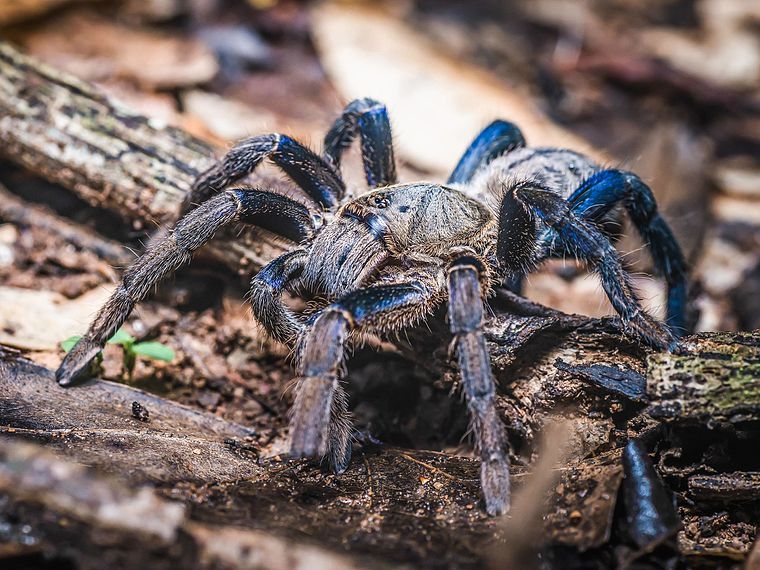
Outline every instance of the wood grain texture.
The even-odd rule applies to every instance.
[[[199,173],[211,166],[221,151],[177,128],[172,127],[134,112],[104,94],[96,87],[23,54],[7,42],[0,42],[0,155],[46,179],[72,191],[92,205],[113,211],[137,228],[169,225],[175,220],[181,203]],[[284,250],[276,241],[264,235],[253,237],[247,234],[232,241],[225,240],[210,245],[204,253],[230,267],[255,269]],[[283,184],[276,179],[259,176],[253,180],[259,187],[283,189]]]

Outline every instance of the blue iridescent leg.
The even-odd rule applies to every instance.
[[[352,330],[369,327],[375,330],[391,330],[413,322],[428,311],[431,294],[426,286],[416,280],[405,283],[377,285],[352,292],[330,305],[318,314],[299,348],[298,379],[290,424],[290,454],[295,457],[320,457],[329,453],[333,469],[340,474],[347,467],[351,452],[350,434],[351,430],[345,393],[340,385],[340,375],[345,355],[345,345]]]
[[[251,282],[250,301],[254,318],[263,326],[271,337],[290,346],[294,345],[304,326],[293,311],[282,302],[282,294],[288,284],[299,277],[306,263],[308,256],[308,252],[304,250],[296,250],[284,254],[269,263],[258,272]]]
[[[397,178],[390,123],[385,105],[369,98],[355,100],[348,104],[341,115],[334,123],[326,135],[324,143],[324,157],[338,170],[343,152],[347,149],[358,135],[361,139],[361,149],[364,168],[368,185],[372,188],[395,184]]]
[[[486,127],[472,142],[463,154],[454,170],[448,179],[448,183],[465,183],[471,180],[475,173],[499,156],[505,154],[513,149],[525,146],[525,140],[521,131],[517,126],[509,122],[501,120],[496,120]]]
[[[579,217],[572,212],[567,202],[548,190],[526,182],[505,190],[502,198],[497,246],[497,254],[501,263],[509,270],[528,272],[540,258],[541,250],[537,246],[537,237],[541,227],[537,222],[550,228],[574,256],[585,261],[595,269],[600,277],[602,285],[612,305],[621,317],[625,325],[650,346],[659,349],[671,348],[676,342],[670,330],[646,313],[639,302],[628,275],[624,270],[617,252],[608,239],[591,223]]]
[[[634,225],[644,241],[649,247],[655,267],[664,277],[668,286],[667,305],[667,322],[677,336],[688,332],[685,317],[687,290],[687,265],[678,243],[669,226],[658,212],[656,202],[651,190],[639,177],[632,173],[618,170],[603,170],[593,175],[580,186],[567,201],[577,216],[596,222],[601,221],[608,212],[618,204],[623,203]]]
[[[268,158],[292,179],[317,204],[328,210],[337,206],[345,191],[345,186],[337,170],[331,165],[313,152],[290,137],[277,133],[251,137],[236,144],[220,161],[197,178],[185,203],[186,211],[224,189],[232,183],[251,173],[264,159]]]

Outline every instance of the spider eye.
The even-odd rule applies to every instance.
[[[389,200],[383,195],[375,195],[377,196],[372,196],[370,200],[370,204],[374,207],[379,208],[387,208],[389,205]]]

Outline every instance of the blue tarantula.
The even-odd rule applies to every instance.
[[[186,213],[166,237],[152,244],[125,273],[120,284],[76,346],[65,357],[55,376],[61,385],[69,385],[88,370],[88,363],[158,281],[189,260],[224,225],[240,221],[273,232],[295,244],[294,249],[270,262],[252,280],[251,293],[253,315],[273,338],[295,348],[298,381],[290,425],[290,452],[295,458],[328,456],[336,473],[345,471],[352,451],[347,397],[340,383],[347,344],[364,334],[388,335],[413,325],[447,301],[450,329],[456,341],[461,381],[481,462],[481,483],[487,512],[495,516],[508,510],[510,491],[507,445],[504,426],[495,405],[495,386],[483,331],[484,304],[493,286],[508,281],[515,283],[545,258],[569,254],[586,262],[597,271],[604,289],[630,334],[656,349],[672,348],[684,326],[687,266],[670,228],[658,213],[652,192],[634,173],[601,168],[584,156],[565,149],[527,147],[519,128],[501,120],[486,127],[470,144],[445,185],[427,182],[398,184],[389,120],[385,106],[369,98],[351,102],[327,133],[321,157],[286,135],[272,134],[245,139],[195,182]],[[610,225],[620,220],[625,210],[649,247],[657,269],[664,274],[668,287],[668,325],[658,322],[643,310],[611,240]],[[283,170],[314,201],[311,208],[285,196],[248,186],[229,186],[252,172],[266,158]],[[357,197],[348,197],[340,172],[341,155],[358,136],[369,191]],[[298,314],[281,301],[285,290],[309,296],[315,309]]]

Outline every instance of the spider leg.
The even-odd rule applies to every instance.
[[[338,169],[340,165],[342,154],[351,144],[358,134],[361,139],[361,148],[363,164],[368,185],[372,188],[394,184],[397,180],[396,169],[390,123],[385,105],[369,98],[361,98],[353,101],[346,106],[341,115],[333,124],[324,139],[324,158]]]
[[[525,146],[525,139],[519,128],[512,123],[501,120],[496,120],[482,130],[465,151],[448,180],[448,184],[469,182],[478,171],[496,158],[516,148]]]
[[[313,152],[293,139],[285,135],[275,133],[248,138],[238,143],[214,166],[197,177],[183,209],[188,210],[198,203],[202,202],[253,171],[265,158],[269,159],[284,172],[318,204],[327,209],[335,208],[345,192],[345,186],[337,170]]]
[[[238,221],[255,225],[276,233],[294,242],[299,242],[311,237],[314,231],[313,222],[308,209],[301,204],[284,196],[247,187],[231,189],[208,200],[179,220],[172,232],[160,240],[152,243],[125,273],[120,284],[98,313],[85,334],[64,358],[56,373],[58,384],[69,385],[85,372],[89,363],[124,322],[136,304],[165,276],[190,260],[194,251],[209,241],[220,227]]]
[[[293,457],[320,457],[329,452],[332,466],[337,473],[344,471],[350,458],[350,424],[347,418],[347,401],[338,381],[345,357],[345,346],[351,332],[361,329],[392,330],[412,323],[429,311],[433,297],[430,287],[418,280],[410,280],[406,282],[376,285],[351,292],[333,303],[318,314],[302,341],[300,348],[296,394],[290,424],[290,452]]]
[[[498,414],[494,399],[495,387],[489,355],[482,329],[484,308],[479,278],[483,265],[476,257],[463,256],[453,262],[448,273],[449,306],[448,312],[450,325],[456,343],[463,388],[466,397],[476,447],[481,459],[481,483],[487,512],[493,516],[503,514],[509,510],[510,492],[509,462],[506,454],[507,442],[504,426]]]
[[[651,190],[639,177],[632,173],[618,170],[603,170],[590,177],[568,198],[568,202],[576,215],[597,223],[618,203],[623,203],[634,225],[644,241],[648,243],[656,269],[664,275],[668,287],[667,308],[667,322],[677,335],[687,332],[684,313],[686,304],[687,286],[686,281],[687,265],[678,243],[669,226],[658,212],[656,202]]]
[[[585,221],[574,214],[565,200],[531,182],[526,182],[506,189],[502,198],[497,246],[497,255],[506,268],[526,272],[535,264],[539,254],[536,237],[538,230],[535,221],[539,220],[551,228],[566,247],[576,256],[593,266],[601,278],[602,285],[611,303],[626,325],[647,344],[658,349],[672,348],[676,341],[669,329],[648,315],[640,305],[628,275],[623,268],[618,254],[606,236],[599,231],[592,223]]]
[[[281,297],[283,291],[288,283],[300,276],[308,257],[308,253],[304,250],[296,250],[284,254],[274,260],[261,269],[253,279],[251,285],[250,300],[254,317],[266,330],[271,337],[287,345],[294,345],[304,327],[295,314],[283,304]]]

